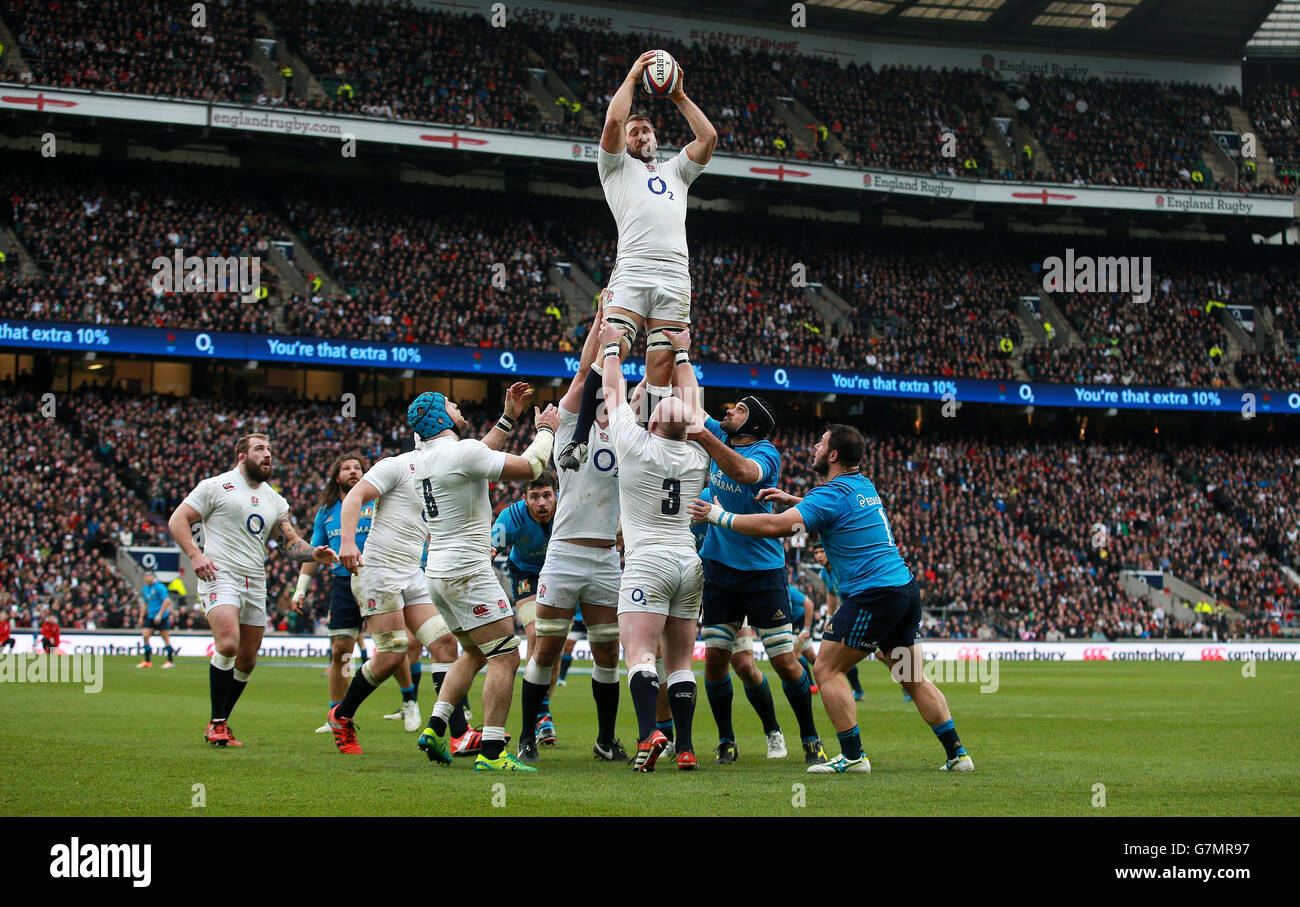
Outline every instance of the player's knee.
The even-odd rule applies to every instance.
[[[750,687],[760,685],[763,681],[763,676],[752,656],[735,658],[731,664],[735,671],[745,685]]]
[[[221,638],[214,640],[214,653],[225,658],[234,659],[238,653],[238,641],[237,637],[230,637],[228,638]]]
[[[413,645],[414,652],[418,657],[419,647],[429,648],[432,653],[434,643],[448,635],[448,629],[444,619],[440,615],[435,614],[419,626],[415,631],[415,641],[417,645]]]
[[[565,618],[550,618],[536,617],[534,624],[537,637],[566,638],[573,621],[572,616]]]
[[[832,677],[837,675],[842,676],[847,672],[841,667],[834,666],[827,660],[823,660],[814,663],[812,667],[815,680],[820,686],[830,681]]]
[[[504,662],[512,660],[517,666],[519,659],[518,651],[519,639],[513,633],[482,644],[478,647],[483,656],[490,661],[500,660]]]
[[[612,643],[591,643],[591,650],[592,658],[595,665],[602,668],[617,670],[618,658],[618,645],[616,641]]]
[[[379,631],[372,633],[372,639],[376,652],[388,654],[399,653],[404,656],[407,650],[408,638],[405,629],[390,631]]]
[[[703,637],[708,655],[713,649],[724,650],[729,655],[733,649],[738,628],[731,624],[719,624],[703,627]]]
[[[765,651],[778,671],[794,672],[796,677],[801,670],[797,663],[797,658],[794,654],[794,637],[790,626],[786,624],[779,627],[762,629],[758,630]]]
[[[635,321],[628,317],[617,313],[606,314],[605,319],[620,332],[620,343],[625,345],[623,352],[624,357],[634,345],[640,330]]]

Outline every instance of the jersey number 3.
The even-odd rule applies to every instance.
[[[437,517],[439,512],[435,498],[432,491],[432,484],[430,480],[426,478],[422,480],[422,486],[424,502],[424,513],[426,521],[430,518]]]
[[[673,478],[665,478],[661,487],[668,493],[661,503],[661,510],[664,515],[675,515],[679,513],[681,504],[680,493],[680,480]]]

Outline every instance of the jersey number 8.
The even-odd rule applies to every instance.
[[[432,491],[432,482],[427,478],[422,480],[422,486],[424,502],[424,512],[426,521],[430,518],[438,516],[438,507]]]

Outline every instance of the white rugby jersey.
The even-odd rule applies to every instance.
[[[625,549],[630,554],[647,545],[665,545],[695,548],[695,541],[690,529],[689,503],[697,498],[707,483],[710,458],[701,446],[694,442],[673,440],[653,435],[638,424],[630,406],[617,407],[610,423],[610,433],[619,464],[619,487]]]
[[[428,524],[429,544],[426,575],[433,578],[464,576],[490,563],[492,514],[487,481],[498,479],[505,464],[506,453],[493,450],[477,439],[458,440],[449,436],[426,442],[418,453],[417,473],[421,478],[421,487]]]
[[[647,163],[633,158],[625,152],[611,154],[600,148],[598,170],[604,193],[618,228],[617,265],[627,267],[639,261],[669,262],[680,266],[683,274],[688,274],[688,252],[685,226],[688,188],[707,165],[691,162],[684,149],[666,162]]]
[[[559,496],[551,534],[552,541],[579,538],[616,540],[620,511],[617,458],[609,431],[593,422],[588,441],[588,457],[577,470],[558,469]],[[570,412],[560,404],[561,422],[556,432],[555,451],[562,451],[573,438],[579,414]],[[587,380],[599,380],[600,376],[593,372]]]
[[[361,561],[368,566],[408,569],[420,565],[429,526],[424,513],[424,482],[428,477],[420,472],[419,449],[380,460],[365,473],[362,479],[380,491]]]
[[[230,471],[201,481],[184,500],[200,514],[203,526],[203,553],[215,563],[220,571],[250,577],[265,577],[266,543],[277,522],[289,512],[288,502],[265,481],[252,487],[238,467]]]

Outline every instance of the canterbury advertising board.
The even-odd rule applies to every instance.
[[[955,640],[926,640],[922,645],[927,659],[950,661],[965,660],[1037,661],[1041,662],[1082,661],[1136,662],[1141,661],[1180,662],[1205,661],[1297,661],[1300,656],[1300,642],[1262,641],[1237,641],[1218,642],[1203,640],[1174,641],[978,642]],[[61,635],[60,654],[94,653],[136,656],[143,654],[143,638],[137,634],[68,632]],[[328,658],[330,642],[327,636],[289,636],[267,635],[258,654],[263,658],[287,657]],[[172,633],[171,642],[182,657],[210,657],[214,650],[211,635]],[[15,652],[27,653],[43,651],[29,630],[14,629]],[[575,644],[574,657],[580,660],[590,660],[590,647],[585,640]],[[161,655],[162,641],[156,633],[151,643],[156,657]],[[696,642],[695,659],[704,659],[704,643]],[[754,641],[754,656],[765,659],[761,643]],[[526,658],[526,644],[521,641],[521,656]]]

